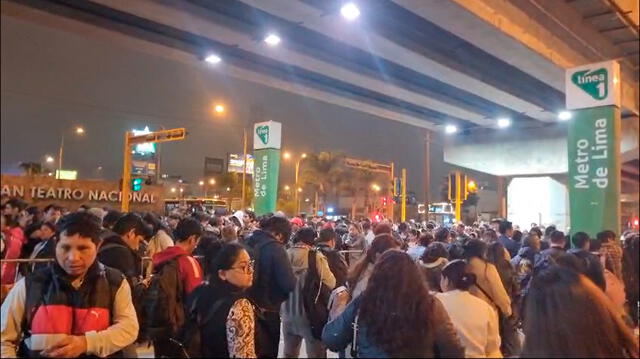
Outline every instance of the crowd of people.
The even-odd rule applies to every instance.
[[[505,219],[448,227],[431,222],[403,222],[338,219],[298,216],[290,219],[280,212],[257,217],[250,211],[208,213],[205,209],[185,209],[162,216],[82,206],[72,212],[53,204],[41,209],[16,198],[2,200],[2,261],[1,357],[136,357],[139,346],[153,345],[155,357],[278,357],[281,334],[284,344],[282,357],[299,357],[303,340],[309,357],[327,357],[327,351],[337,352],[339,357],[557,357],[638,358],[638,336],[639,234],[632,232],[619,236],[605,229],[594,237],[582,232],[567,235],[554,227],[533,225],[523,232]]]

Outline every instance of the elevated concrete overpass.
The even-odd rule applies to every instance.
[[[627,181],[637,181],[638,160],[638,1],[608,0],[524,0],[515,2],[487,0],[386,0],[364,1],[359,4],[361,15],[354,21],[347,21],[339,13],[344,1],[310,0],[135,0],[94,0],[81,2],[69,0],[2,1],[2,16],[38,23],[129,47],[212,71],[276,88],[410,125],[430,133],[431,140],[445,143],[445,160],[455,165],[499,176],[561,174],[566,171],[565,126],[557,121],[557,113],[564,109],[564,70],[569,67],[612,59],[620,60],[622,77],[622,113],[626,128],[623,149]],[[278,47],[270,47],[262,41],[268,33],[277,33],[282,40]],[[212,66],[202,60],[213,52],[222,59],[221,66]],[[497,129],[497,118],[511,118],[512,126],[507,131]],[[456,138],[449,139],[444,133],[446,125],[456,125],[459,131]],[[433,192],[435,185],[425,186]]]

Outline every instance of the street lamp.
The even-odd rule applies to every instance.
[[[51,156],[47,156],[46,158],[46,162],[48,163],[52,163],[56,160]]]
[[[204,181],[200,180],[202,181],[199,181],[199,185],[202,186],[204,186]]]
[[[287,185],[285,185],[284,188],[285,191],[289,191],[290,189],[291,188]]]
[[[212,185],[214,185],[216,183],[215,178],[214,180],[213,178],[209,180],[209,184]]]
[[[59,177],[62,170],[63,157],[64,147],[64,130],[61,135],[61,139],[58,158],[58,172],[57,177]],[[79,126],[75,128],[75,134],[80,136],[85,134],[85,131],[83,127]]]
[[[218,114],[221,114],[225,112],[225,108],[224,105],[220,104],[216,104],[214,107],[214,111]]]
[[[307,154],[305,153],[301,153],[300,157],[296,160],[295,167],[295,187],[299,189],[294,193],[295,206],[296,214],[298,214],[300,210],[298,195],[299,192],[302,192],[302,188],[299,187],[299,175],[300,167],[302,160],[306,159],[307,158]],[[284,159],[287,160],[292,158],[292,154],[289,152],[285,152],[283,155]]]

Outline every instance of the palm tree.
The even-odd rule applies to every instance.
[[[39,175],[43,173],[43,168],[41,164],[36,162],[22,162],[18,165],[24,172],[26,176],[32,176]]]
[[[301,171],[300,178],[301,183],[310,185],[316,188],[319,194],[320,206],[323,210],[327,202],[327,198],[331,193],[332,197],[331,200],[337,202],[339,195],[339,186],[345,179],[348,171],[344,163],[345,154],[341,152],[322,152],[318,154],[313,154],[308,157]]]

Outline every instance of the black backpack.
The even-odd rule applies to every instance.
[[[166,340],[174,336],[183,324],[185,319],[184,301],[183,294],[183,285],[179,276],[178,260],[182,255],[163,263],[159,266],[154,268],[149,285],[144,294],[142,304],[142,316],[144,319],[140,326],[141,338],[148,340]]]
[[[328,304],[331,293],[331,289],[322,283],[322,279],[318,273],[316,257],[318,253],[317,250],[311,249],[308,254],[308,266],[306,278],[303,288],[302,299],[304,309],[311,328],[311,332],[314,338],[320,340],[322,335],[322,330],[327,322],[329,313]]]

